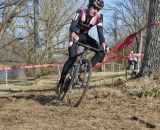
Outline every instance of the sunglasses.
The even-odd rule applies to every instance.
[[[92,6],[95,11],[96,9],[98,12],[101,8],[94,6]]]

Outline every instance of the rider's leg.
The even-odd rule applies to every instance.
[[[95,52],[95,55],[92,57],[91,62],[93,68],[97,63],[102,61],[105,56],[105,53],[103,51],[101,52]],[[99,46],[99,43],[94,39],[88,35],[86,39],[87,39],[87,44],[90,45],[90,46],[95,48],[98,49],[102,50],[102,48],[100,44]]]
[[[69,57],[67,61],[66,61],[62,70],[61,77],[57,86],[57,89],[60,85],[60,87],[64,87],[64,80],[69,70],[72,66],[74,63],[76,59],[77,49],[77,45],[73,44],[68,50],[69,50]]]
[[[62,70],[61,77],[59,81],[59,83],[64,83],[64,80],[69,70],[75,61],[76,59],[76,57],[69,57],[67,61],[66,61]]]
[[[64,86],[65,88],[64,84],[64,80],[70,68],[73,64],[75,60],[74,58],[69,57],[67,61],[66,61],[62,70],[61,76],[59,82],[56,87],[55,91],[58,95],[59,91],[59,88],[61,88],[61,92],[64,91]]]
[[[102,61],[105,56],[105,53],[103,52],[99,52],[95,53],[96,54],[92,57],[91,62],[93,68],[97,63]]]

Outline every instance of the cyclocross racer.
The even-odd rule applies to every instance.
[[[104,3],[103,0],[89,0],[88,8],[86,9],[82,7],[83,8],[78,9],[78,10],[73,17],[70,27],[70,40],[68,48],[69,52],[69,57],[67,61],[65,62],[61,75],[61,77],[57,86],[57,88],[62,87],[60,88],[65,89],[64,86],[64,80],[69,70],[72,66],[76,59],[76,57],[78,45],[76,45],[76,42],[80,42],[84,44],[88,45],[97,49],[101,49],[108,51],[109,49],[108,47],[107,50],[106,50],[106,46],[105,39],[103,33],[103,25],[102,27],[103,19],[103,15],[97,13],[104,7]],[[91,62],[93,68],[98,62],[102,61],[105,55],[106,54],[102,51],[103,52],[95,52],[95,55],[92,57]],[[88,33],[92,26],[97,26],[97,29],[100,45],[97,41],[91,37],[90,37]]]

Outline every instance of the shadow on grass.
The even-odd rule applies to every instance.
[[[12,100],[13,99],[18,99],[33,100],[36,102],[37,102],[42,105],[51,105],[56,106],[60,105],[60,101],[59,101],[57,96],[54,91],[54,89],[48,89],[46,90],[31,90],[23,92],[21,91],[8,91],[6,90],[2,92],[8,92],[10,93],[8,93],[4,96],[1,96],[0,99],[9,99],[7,100],[11,102]],[[1,92],[3,91],[0,91]]]
[[[52,95],[54,96],[48,95],[50,96],[42,95],[30,95],[26,96],[13,96],[13,98],[19,99],[34,100],[36,102],[37,102],[42,105],[53,105],[57,106],[59,103],[57,96]]]

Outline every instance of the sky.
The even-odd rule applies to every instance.
[[[104,0],[104,3],[107,4],[112,4],[112,1],[117,1],[115,0]]]
[[[104,0],[105,5],[112,5],[114,3],[112,2],[122,1],[120,0]]]

